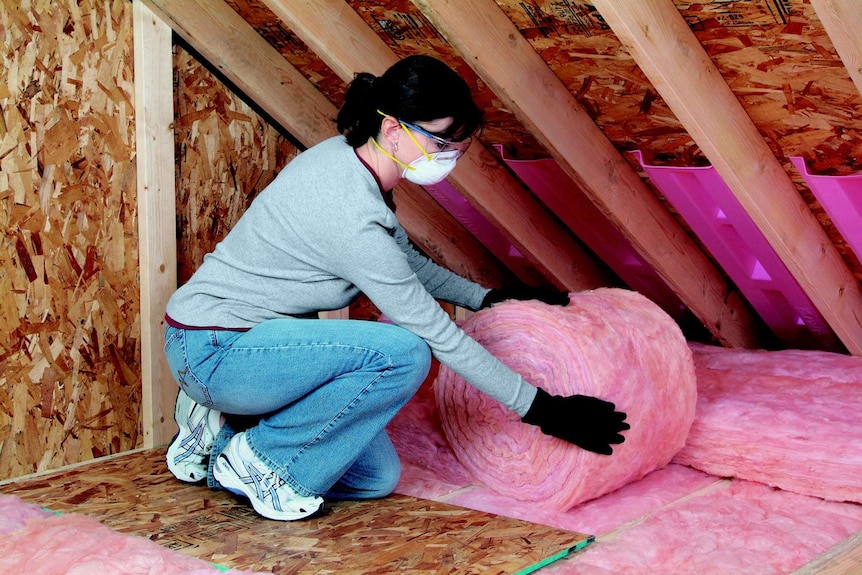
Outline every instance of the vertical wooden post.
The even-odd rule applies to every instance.
[[[174,433],[173,408],[176,390],[163,351],[164,317],[165,305],[177,282],[175,172],[173,122],[173,88],[172,29],[138,0],[133,1],[137,176],[137,194],[140,272],[142,389],[142,420],[144,447],[149,448],[166,444]]]

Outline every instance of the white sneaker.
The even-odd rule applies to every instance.
[[[303,496],[294,491],[289,485],[253,453],[246,440],[245,433],[241,432],[232,437],[223,451],[217,458],[214,467],[214,477],[229,491],[248,498],[256,512],[269,519],[287,521],[302,519],[311,516],[323,508],[324,502],[322,498],[317,496]]]
[[[199,405],[184,392],[180,390],[176,400],[175,417],[179,430],[167,451],[167,466],[174,476],[185,482],[196,483],[206,478],[210,451],[220,427],[221,412]]]

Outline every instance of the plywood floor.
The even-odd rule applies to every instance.
[[[47,474],[5,483],[0,490],[57,512],[89,514],[119,532],[146,537],[179,552],[230,568],[264,571],[280,574],[381,573],[500,574],[517,572],[585,539],[585,535],[397,494],[380,501],[335,503],[321,516],[304,521],[287,523],[266,520],[255,514],[247,504],[228,493],[211,491],[204,486],[185,485],[172,477],[164,465],[164,449],[134,452]]]
[[[862,531],[850,537],[827,552],[796,571],[791,575],[862,575]]]

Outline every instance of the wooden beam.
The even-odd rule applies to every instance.
[[[166,303],[177,284],[176,208],[174,170],[172,30],[139,1],[133,2],[137,177],[137,208],[140,270],[142,393],[142,424],[145,448],[167,444],[175,431],[173,408],[177,389],[163,352]]]
[[[857,0],[810,0],[823,26],[834,45],[858,91],[862,95],[862,36],[860,32],[862,28],[862,4]]]
[[[450,2],[446,0],[412,0],[503,102],[533,133],[572,178],[719,341],[731,347],[762,347],[752,312],[735,290],[662,205],[548,66],[523,37],[506,15],[493,0],[473,0],[469,2]]]
[[[480,213],[490,221],[548,278],[557,284],[571,290],[587,289],[610,285],[612,278],[554,217],[516,180],[494,155],[482,146],[473,144],[448,180]],[[350,81],[357,72],[364,71],[379,75],[398,60],[397,56],[344,0],[318,0],[314,2],[299,0],[263,0],[265,4],[297,34],[344,81]]]
[[[862,288],[737,99],[671,0],[642,0],[634,11],[613,0],[595,0],[594,4],[712,164],[835,333],[852,354],[862,354]]]
[[[158,14],[190,45],[278,123],[304,145],[310,146],[337,134],[334,122],[337,108],[229,6],[221,0],[143,0]],[[451,269],[485,285],[501,285],[512,275],[474,237],[446,212],[420,187],[411,185],[396,190],[396,201],[399,206],[399,217],[415,243],[431,256]],[[446,234],[440,233],[441,222],[425,222],[425,213],[433,213],[446,222]],[[410,195],[412,202],[398,201],[399,196]]]

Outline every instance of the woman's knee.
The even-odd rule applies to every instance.
[[[430,368],[431,362],[431,353],[428,344],[420,337],[406,329],[392,324],[384,323],[378,323],[375,327],[375,333],[377,337],[378,350],[382,351],[388,359],[389,364],[400,369],[407,369],[420,373],[424,372],[422,376],[424,378]]]
[[[325,496],[332,499],[374,499],[386,497],[392,493],[396,488],[401,476],[401,463],[394,447],[383,431],[331,489]]]
[[[389,465],[384,468],[378,469],[377,474],[373,481],[368,482],[361,494],[361,498],[374,499],[385,497],[393,493],[396,488],[401,476],[401,464],[397,459]]]
[[[410,334],[412,339],[409,355],[413,364],[416,368],[417,372],[421,374],[421,378],[424,379],[430,371],[432,356],[430,348],[426,342],[417,336]]]

